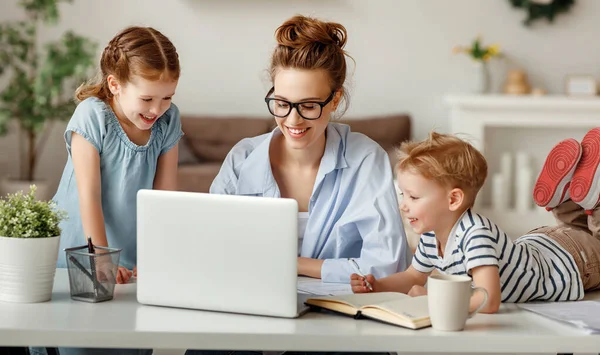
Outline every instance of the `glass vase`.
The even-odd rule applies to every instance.
[[[474,62],[474,69],[473,92],[477,94],[487,94],[490,92],[491,82],[489,68],[487,62],[479,60]]]

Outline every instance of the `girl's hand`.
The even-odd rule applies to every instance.
[[[124,267],[120,266],[118,268],[116,280],[117,284],[127,284],[132,276],[133,272]]]
[[[409,291],[408,294],[409,296],[414,297],[420,296],[427,295],[427,289],[422,286],[418,285],[414,285]]]
[[[135,266],[133,270],[133,276],[136,277],[137,277],[137,266]]]
[[[350,278],[351,279],[350,283],[352,287],[352,291],[355,293],[363,293],[376,292],[377,288],[376,284],[377,284],[375,277],[371,274],[366,275],[366,280],[372,285],[373,291],[368,288],[364,278],[357,274],[353,273]]]

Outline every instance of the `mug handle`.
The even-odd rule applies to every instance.
[[[472,317],[476,314],[486,305],[488,298],[488,294],[485,288],[481,287],[472,287],[472,290],[471,295],[476,292],[479,291],[483,293],[484,297],[484,299],[480,305],[473,311],[468,313],[468,318]]]

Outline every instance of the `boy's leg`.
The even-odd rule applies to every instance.
[[[548,210],[555,208],[563,202],[569,199],[569,189],[570,183],[582,153],[581,145],[574,139],[570,138],[559,142],[548,154],[541,171],[536,181],[533,191],[533,199],[539,206],[544,207]]]
[[[587,216],[588,218],[588,227],[593,236],[597,239],[600,240],[600,205],[596,206],[591,215]]]
[[[600,203],[600,126],[591,130],[586,134],[581,142],[582,150],[582,155],[573,176],[569,190],[570,195],[572,200],[584,208],[588,214],[592,214],[593,210]]]
[[[581,277],[584,289],[587,291],[596,289],[600,289],[600,240],[592,236],[588,231],[563,225],[551,227],[542,227],[532,232],[535,233],[541,233],[558,243],[561,247],[573,257]]]
[[[588,230],[588,216],[583,208],[575,203],[570,199],[562,203],[552,210],[552,212],[559,225],[563,225],[584,230]]]

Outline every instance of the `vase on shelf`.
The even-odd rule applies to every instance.
[[[473,85],[472,92],[478,94],[488,94],[490,91],[491,82],[489,68],[487,62],[479,60],[474,61],[474,72]]]

